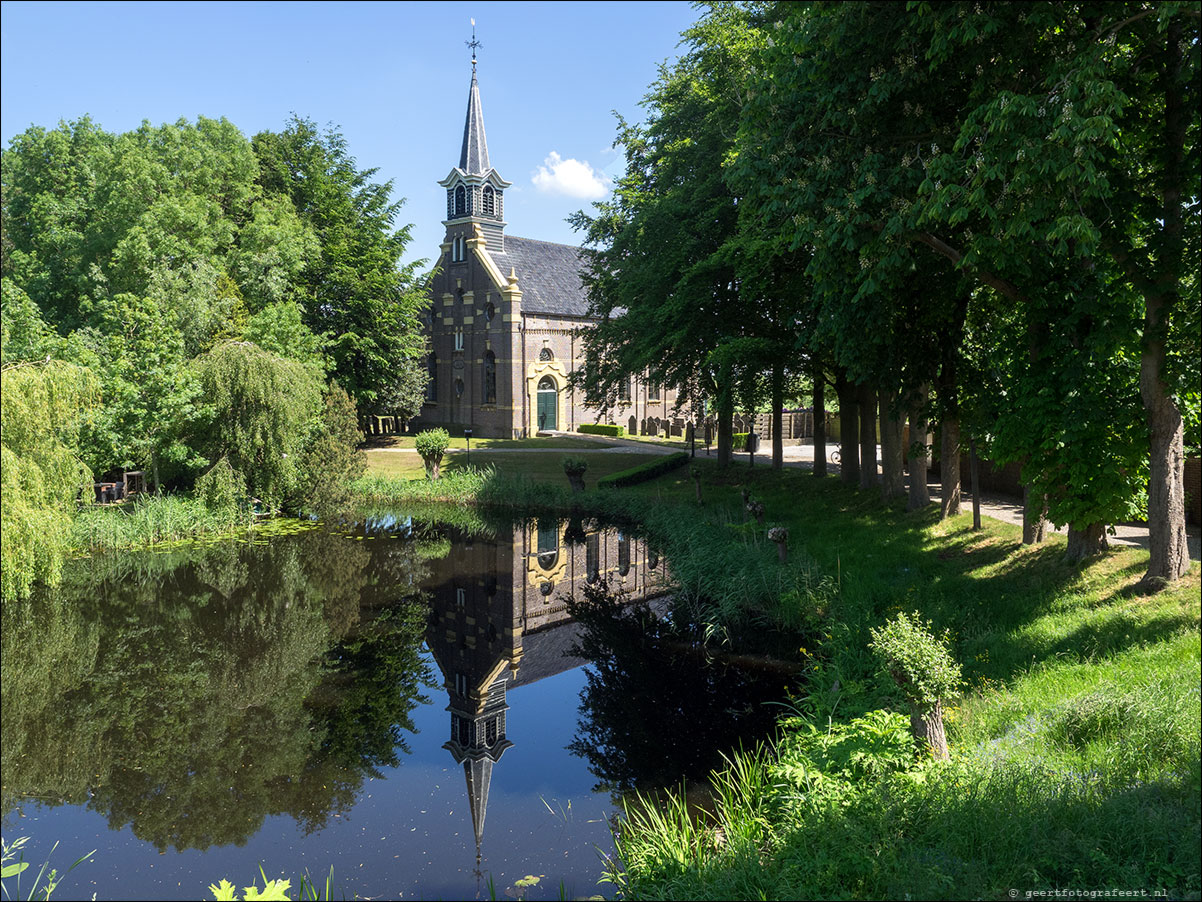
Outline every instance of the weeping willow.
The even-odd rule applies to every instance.
[[[303,475],[300,469],[302,455],[318,425],[322,408],[323,381],[303,364],[277,356],[249,342],[233,341],[221,343],[198,361],[199,375],[214,416],[206,450],[210,460],[224,460],[251,493],[276,506],[296,488]]]
[[[69,545],[71,524],[78,499],[90,493],[91,473],[78,457],[77,446],[79,426],[98,398],[97,383],[89,369],[54,360],[37,363],[26,362],[4,366],[0,373],[0,464],[0,597],[6,600],[27,595],[36,580],[52,584],[58,581]]]

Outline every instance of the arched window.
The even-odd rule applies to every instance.
[[[632,392],[632,380],[628,375],[619,386],[619,402],[630,403]]]
[[[554,355],[550,348],[545,347],[540,351],[539,358],[541,362],[551,361],[554,359]]]
[[[539,567],[545,571],[549,571],[558,563],[559,549],[559,543],[558,522],[548,519],[540,519],[537,528],[537,546]]]
[[[465,215],[467,211],[466,192],[464,186],[460,185],[455,190],[455,216]]]
[[[623,532],[619,532],[618,537],[618,571],[620,576],[626,576],[630,569],[631,558],[630,549],[630,538]]]
[[[596,582],[599,577],[599,536],[596,532],[587,537],[586,544],[586,576],[587,582],[591,584]]]
[[[428,379],[426,389],[426,400],[432,402],[437,401],[437,368],[435,355],[432,353],[428,355],[427,362]]]
[[[457,398],[461,398],[465,389],[465,385],[462,378],[457,378],[454,385]]]
[[[490,186],[485,186],[483,193],[483,213],[486,215],[495,215],[495,197],[493,188]]]
[[[490,350],[484,353],[483,362],[483,391],[482,404],[495,404],[497,391],[496,366],[496,358],[494,353]]]

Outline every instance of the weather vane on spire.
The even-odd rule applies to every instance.
[[[476,62],[477,64],[476,53],[477,48],[483,47],[482,43],[476,40],[475,27],[475,21],[473,17],[470,20],[472,27],[472,37],[471,41],[465,41],[465,43],[472,51],[472,60],[473,72],[475,72]]]

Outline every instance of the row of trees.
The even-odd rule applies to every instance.
[[[143,469],[152,488],[198,489],[214,503],[255,496],[272,506],[299,507],[316,493],[334,488],[363,463],[355,457],[359,413],[413,414],[419,409],[424,385],[422,317],[427,303],[416,265],[401,265],[409,230],[395,227],[400,203],[390,200],[392,185],[372,182],[374,170],[359,170],[340,134],[294,117],[281,132],[263,132],[249,141],[228,120],[201,119],[110,134],[86,118],[48,130],[34,126],[14,139],[2,155],[2,305],[5,595],[24,592],[34,578],[54,578],[76,500],[92,477]]]
[[[910,418],[910,471],[925,474],[930,449],[920,441],[932,426],[940,433],[944,515],[958,512],[960,444],[965,436],[997,461],[1021,461],[1029,499],[1027,540],[1039,540],[1043,515],[1070,527],[1070,555],[1086,555],[1105,545],[1105,525],[1146,513],[1151,533],[1150,586],[1178,578],[1188,568],[1183,499],[1183,445],[1199,443],[1199,15],[1196,3],[901,4],[896,3],[717,4],[686,34],[687,52],[649,90],[645,124],[618,123],[627,166],[611,198],[574,218],[591,250],[590,294],[602,325],[585,337],[588,401],[609,404],[624,373],[648,369],[654,379],[681,386],[684,401],[710,400],[718,416],[719,459],[729,460],[731,415],[737,404],[767,398],[778,414],[790,383],[808,378],[820,409],[827,382],[839,393],[845,479],[875,485],[878,418],[885,497],[904,493],[902,425]],[[911,504],[929,503],[924,479],[911,480]],[[778,429],[773,463],[781,464]]]

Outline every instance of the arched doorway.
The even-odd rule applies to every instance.
[[[544,376],[539,382],[537,388],[537,399],[536,422],[538,431],[558,429],[557,413],[558,403],[558,393],[555,381],[551,376]]]

